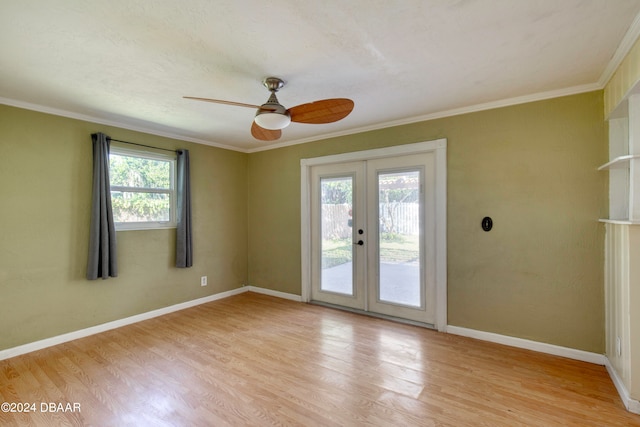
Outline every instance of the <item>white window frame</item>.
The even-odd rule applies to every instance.
[[[116,191],[140,193],[149,193],[168,194],[170,207],[169,212],[169,221],[149,221],[127,222],[115,222],[115,231],[160,229],[176,228],[176,206],[177,202],[176,185],[176,155],[169,153],[165,154],[137,149],[126,148],[112,145],[110,148],[110,154],[154,160],[167,161],[170,163],[170,189],[163,189],[140,187],[116,186],[110,184],[110,191]]]

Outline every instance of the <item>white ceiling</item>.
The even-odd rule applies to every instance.
[[[638,33],[639,0],[329,0],[317,1],[269,0],[0,0],[0,103],[19,106],[248,152],[467,111],[602,88]],[[271,143],[254,140],[250,133],[253,109],[185,100],[183,95],[222,99],[260,105],[269,97],[260,80],[272,74],[288,82],[278,94],[280,102],[288,107],[325,98],[346,97],[355,101],[355,111],[338,123],[321,125],[293,124],[284,130],[281,140]]]

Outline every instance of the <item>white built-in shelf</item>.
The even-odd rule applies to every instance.
[[[599,222],[612,224],[627,225],[640,225],[640,221],[633,221],[625,219],[611,219],[602,218],[598,220],[600,221]]]
[[[620,169],[629,167],[629,164],[632,159],[640,159],[640,155],[626,155],[617,157],[609,162],[599,167],[598,170]]]

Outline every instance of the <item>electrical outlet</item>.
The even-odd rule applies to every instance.
[[[207,276],[202,276],[201,279],[201,286],[207,286],[208,282],[207,284]]]
[[[616,337],[616,353],[619,358],[621,355],[621,342],[620,337]]]

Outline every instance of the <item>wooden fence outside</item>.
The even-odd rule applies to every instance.
[[[380,217],[381,231],[387,233],[392,233],[404,235],[417,235],[419,232],[419,203],[390,203],[380,205]],[[352,235],[352,228],[350,225],[351,216],[349,215],[350,205],[346,204],[324,204],[322,207],[322,237],[324,240],[343,239],[349,239]]]

